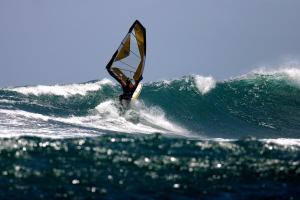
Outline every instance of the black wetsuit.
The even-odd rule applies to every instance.
[[[122,86],[123,92],[123,94],[119,96],[120,101],[123,100],[125,100],[130,101],[135,90],[140,81],[144,78],[141,76],[140,78],[134,86],[130,87],[130,82],[126,82],[126,85],[124,86]]]
[[[125,91],[123,87],[123,94],[119,96],[119,99],[122,100],[131,100],[131,98],[133,94],[133,92],[129,90]]]

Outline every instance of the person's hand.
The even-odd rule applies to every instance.
[[[139,81],[138,79],[139,83],[143,78],[143,76],[140,76]]]

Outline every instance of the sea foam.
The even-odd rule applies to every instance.
[[[198,75],[195,75],[194,78],[196,86],[201,93],[201,94],[205,94],[207,93],[214,88],[215,88],[216,84],[216,82],[214,78],[210,76],[206,77]]]
[[[298,86],[300,86],[300,62],[297,60],[292,60],[287,62],[286,62],[277,66],[269,67],[271,66],[265,66],[259,67],[256,69],[253,70],[248,74],[272,75],[273,76],[284,76],[288,78],[291,81],[295,83],[297,83]]]
[[[48,94],[62,96],[66,97],[74,95],[80,95],[84,96],[87,92],[100,90],[103,85],[109,84],[113,85],[113,82],[110,80],[105,78],[103,80],[91,83],[74,84],[66,85],[55,85],[51,86],[41,85],[30,87],[32,86],[24,87],[19,87],[15,88],[9,89],[6,90],[14,91],[27,95],[31,94],[37,96],[43,94]]]
[[[112,100],[108,100],[99,104],[95,109],[91,109],[88,115],[84,116],[75,116],[59,117],[51,116],[19,110],[12,110],[0,109],[0,137],[9,137],[22,136],[26,135],[31,136],[58,138],[96,136],[100,134],[111,132],[124,133],[139,133],[144,134],[159,133],[173,135],[189,136],[189,131],[183,128],[167,119],[164,113],[161,109],[154,107],[146,108],[142,103],[134,102],[131,109],[121,111],[120,108],[119,103]]]

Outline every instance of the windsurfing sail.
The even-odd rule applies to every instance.
[[[129,80],[130,80],[133,85],[136,85],[141,79],[143,74],[146,56],[146,30],[140,22],[137,19],[132,25],[129,30],[116,52],[115,52],[106,67],[110,75],[113,77],[121,84]]]

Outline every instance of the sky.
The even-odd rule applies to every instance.
[[[137,18],[147,29],[147,55],[143,81],[155,81],[174,78],[192,74],[207,76],[211,75],[218,80],[223,80],[246,73],[262,65],[275,65],[287,59],[298,59],[300,55],[300,0],[253,0],[249,1],[233,0],[153,0],[149,1],[143,0],[36,0],[0,0],[0,87],[78,83],[97,79],[110,78],[105,67],[133,22]]]

